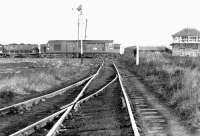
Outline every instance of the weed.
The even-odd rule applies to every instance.
[[[200,62],[199,58],[181,57],[175,57],[168,55],[150,53],[148,54],[140,54],[140,65],[136,67],[134,58],[127,56],[120,59],[121,63],[123,63],[133,72],[140,76],[148,82],[150,83],[149,85],[155,88],[159,88],[160,89],[155,89],[155,93],[160,94],[169,103],[171,107],[173,107],[175,112],[184,120],[188,122],[193,126],[197,126],[197,124],[200,124],[200,67]]]
[[[0,98],[6,100],[12,100],[15,96],[16,95],[12,90],[11,88],[7,86],[7,87],[2,88],[0,91]]]

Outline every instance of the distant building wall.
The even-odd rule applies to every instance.
[[[143,47],[139,47],[139,52],[144,54],[149,53],[153,53],[157,54],[164,53],[170,53],[171,55],[171,50],[163,46],[156,46],[158,47],[154,46],[156,47],[148,46],[141,46]],[[128,47],[124,49],[124,54],[130,56],[136,56],[136,46],[131,46],[133,47]]]
[[[200,56],[200,45],[192,45],[186,44],[182,45],[178,44],[173,44],[175,45],[171,45],[173,46],[172,51],[172,55],[175,56],[188,56],[195,57]]]

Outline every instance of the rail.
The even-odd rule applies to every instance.
[[[80,104],[78,103],[84,103],[82,102],[86,101],[91,98],[95,96],[96,96],[106,88],[111,84],[117,80],[118,76],[116,74],[116,77],[106,85],[94,93],[80,100],[76,103],[74,107],[76,107],[76,106]],[[67,105],[60,108],[63,109],[67,107],[69,107],[69,105]]]
[[[78,105],[80,103],[84,103],[82,102],[86,101],[91,98],[95,96],[96,96],[106,88],[111,84],[117,80],[118,76],[116,74],[116,77],[106,85],[96,92],[82,99],[76,103],[75,108],[77,104]]]
[[[61,114],[66,111],[66,109],[75,104],[74,102],[71,103],[63,107],[61,107],[61,110],[41,120],[31,125],[26,127],[26,128],[20,130],[10,135],[11,136],[21,136],[28,135],[34,132],[36,128],[37,129],[44,127],[48,122],[49,122],[53,120],[53,119]],[[96,96],[100,93],[111,84],[117,80],[118,76],[115,77],[115,78],[106,85],[96,92],[78,101],[74,107],[76,107],[76,106],[80,104],[78,103],[84,103],[82,102],[86,101],[91,98]]]
[[[122,82],[122,78],[119,72],[117,67],[113,61],[113,64],[117,72],[121,88],[124,96],[128,111],[131,123],[132,128],[134,133],[134,136],[140,136],[136,123],[134,118],[132,110],[130,105],[128,96],[126,92]]]
[[[55,96],[60,94],[60,95],[69,89],[76,87],[82,84],[93,77],[97,72],[98,74],[100,69],[101,68],[99,68],[96,73],[80,81],[73,84],[64,88],[63,88],[51,93],[37,97],[21,102],[20,102],[16,104],[11,105],[0,109],[0,115],[4,115],[11,112],[12,111],[24,110],[28,110],[32,107],[31,106],[35,104],[36,105],[41,101],[45,101],[45,99],[54,97]],[[102,67],[103,63],[103,62],[102,60],[102,65],[99,67]]]
[[[26,109],[27,109],[33,105],[34,104],[36,105],[37,104],[41,101],[44,101],[46,99],[51,98],[57,95],[60,95],[65,92],[65,91],[77,86],[81,85],[82,84],[93,77],[95,75],[92,75],[76,83],[66,87],[58,90],[54,92],[41,96],[27,100],[28,101],[24,101],[10,106],[5,107],[0,109],[0,115],[3,115],[8,113],[13,110],[19,108],[17,109],[22,109],[26,107]]]
[[[36,130],[45,126],[46,126],[47,123],[50,122],[60,115],[60,114],[65,113],[67,112],[70,107],[74,107],[72,106],[78,101],[75,101],[75,100],[79,100],[77,99],[76,98],[73,102],[72,102],[69,104],[65,106],[66,107],[61,110],[41,120],[26,127],[10,135],[11,136],[24,136],[32,134]],[[99,68],[95,74],[89,77],[88,77],[90,80],[87,82],[91,82],[91,79],[92,79],[97,75],[98,75],[100,70],[103,66],[104,61],[101,66]],[[81,97],[80,93],[81,94],[83,94],[83,91],[81,91],[77,97]],[[82,90],[85,88],[86,90],[85,86]],[[86,86],[88,83],[85,85]]]
[[[72,109],[74,105],[74,104],[70,106],[69,106],[65,112],[60,118],[54,125],[51,129],[46,136],[55,136],[59,129],[62,123],[66,117]],[[78,102],[78,101],[81,97],[86,89],[92,81],[99,73],[101,68],[103,67],[104,61],[96,73],[87,83],[75,99],[72,103],[74,103]]]

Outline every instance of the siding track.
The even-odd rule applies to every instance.
[[[66,105],[62,106],[58,106],[61,110],[58,111],[24,128],[10,135],[11,136],[61,136],[69,135],[77,136],[75,135],[82,136],[94,135],[96,136],[100,135],[109,136],[113,135],[118,136],[140,136],[135,120],[133,116],[132,106],[129,98],[123,85],[121,76],[117,68],[114,63],[109,62],[105,62],[97,72],[97,73],[92,76],[79,92],[75,98],[73,98],[72,102]]]
[[[38,122],[31,124],[33,125],[28,126],[25,128],[21,130],[17,131],[18,132],[11,134],[14,135],[19,135],[19,136],[23,135],[27,135],[32,133],[36,130],[44,126],[51,124],[51,122],[57,119],[57,115],[58,116],[66,110],[67,109],[64,109],[60,111],[57,110],[56,114],[54,109],[53,112],[54,110],[54,114],[52,114],[52,111],[49,112],[53,115],[51,115],[43,119],[38,121]],[[102,65],[101,65],[96,73],[97,74],[92,75],[89,80],[86,84],[86,85],[94,79],[99,73],[99,72],[103,65],[103,62]],[[79,89],[80,91],[74,91],[75,93],[79,92],[78,97],[81,97],[84,91],[82,90],[85,90],[85,86],[80,90],[80,87]],[[72,105],[75,103],[71,100],[75,99],[73,98],[78,99],[74,97],[68,96],[67,98],[69,102],[69,98],[71,101],[72,102],[68,104],[68,106]],[[4,128],[6,129],[3,131],[7,131],[3,133],[5,134],[6,132],[6,136],[7,135],[12,132],[13,130],[10,132],[8,128]],[[13,127],[15,126],[11,126],[10,130],[11,129],[13,129],[16,130]],[[67,101],[63,101],[62,99],[62,103],[67,103]],[[56,98],[56,100],[58,100],[61,98]],[[62,106],[57,106],[57,108],[59,108]],[[68,94],[69,94],[69,92],[65,92]],[[61,97],[63,95],[62,93]],[[44,114],[46,115],[45,112]]]
[[[44,102],[46,98],[47,99],[54,97],[58,95],[60,95],[67,91],[68,91],[68,90],[81,85],[87,81],[95,75],[91,75],[93,76],[90,76],[76,83],[69,86],[63,88],[51,93],[41,96],[31,99],[26,101],[11,105],[12,106],[8,106],[0,109],[0,115],[5,115],[11,113],[19,113],[27,111],[29,111],[31,107],[32,107],[39,104],[40,102]]]

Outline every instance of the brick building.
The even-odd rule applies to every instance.
[[[190,56],[195,57],[200,56],[200,31],[196,30],[198,29],[190,28],[186,28],[178,32],[173,35],[172,34],[173,42],[171,45],[172,47],[172,55],[175,56]]]

